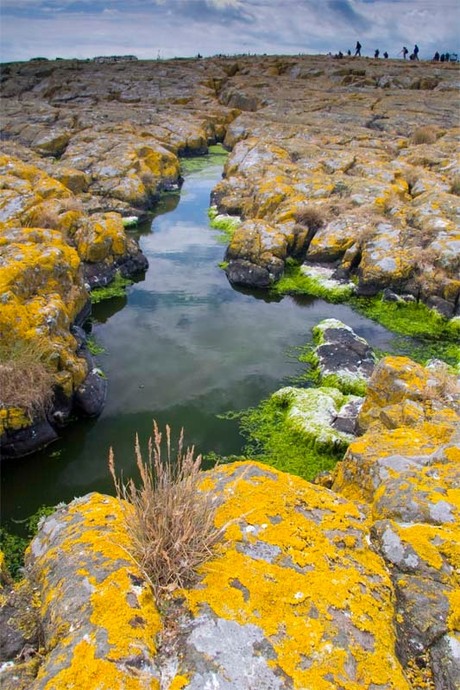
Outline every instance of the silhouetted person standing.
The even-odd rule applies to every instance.
[[[359,41],[357,41],[355,51],[355,57],[357,56],[361,57],[361,49],[362,47]]]
[[[385,51],[383,54],[384,58],[387,59],[388,59],[389,55],[388,52]]]
[[[407,48],[407,47],[404,46],[401,52],[402,52],[403,56],[403,59],[407,59],[406,58],[409,52]]]
[[[417,44],[414,46],[413,57],[414,55],[414,60],[419,60],[418,54],[419,52],[419,48]]]
[[[379,53],[380,55],[379,49],[376,49],[374,54],[374,58],[379,58]]]

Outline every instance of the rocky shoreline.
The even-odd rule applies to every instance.
[[[2,261],[0,268],[1,331],[9,340],[36,347],[53,376],[54,403],[44,409],[24,408],[8,402],[0,408],[2,458],[18,456],[44,445],[74,410],[97,415],[106,394],[79,331],[91,288],[107,285],[118,272],[125,277],[146,269],[146,260],[123,226],[153,209],[162,191],[180,186],[180,156],[203,155],[211,143],[222,142],[231,153],[212,198],[219,212],[241,219],[234,229],[226,254],[228,279],[236,285],[269,288],[284,274],[288,261],[295,260],[314,282],[321,270],[362,296],[383,292],[392,300],[420,300],[450,320],[459,321],[459,171],[455,155],[458,66],[361,59],[336,61],[323,57],[302,56],[117,63],[66,61],[4,64],[2,75],[2,154],[0,160],[3,190],[0,206]]]
[[[215,522],[225,533],[208,562],[200,567],[198,584],[170,591],[156,603],[147,578],[132,555],[126,509],[119,499],[94,493],[77,499],[45,519],[27,552],[25,578],[13,587],[4,569],[1,616],[5,635],[0,657],[6,662],[0,672],[4,689],[99,688],[158,688],[199,690],[209,686],[223,690],[335,688],[380,688],[387,690],[455,690],[460,679],[459,525],[460,391],[440,361],[425,368],[404,357],[387,357],[374,366],[365,343],[339,322],[328,320],[320,325],[321,339],[316,348],[317,364],[326,380],[333,370],[343,385],[366,377],[368,393],[340,423],[348,420],[346,430],[333,424],[340,418],[324,407],[322,417],[330,413],[331,433],[348,435],[348,449],[333,471],[312,483],[259,462],[245,461],[224,464],[202,474],[200,487],[218,507]],[[316,433],[325,444],[324,429],[313,431],[315,419],[294,400],[292,421],[307,434]],[[331,387],[307,390],[333,392]]]

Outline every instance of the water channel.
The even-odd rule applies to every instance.
[[[187,172],[181,192],[167,197],[161,202],[152,223],[140,233],[140,244],[151,265],[143,279],[128,288],[127,296],[96,305],[93,311],[92,334],[105,351],[97,361],[108,377],[108,397],[106,406],[99,419],[74,422],[65,429],[60,440],[39,453],[5,465],[2,469],[2,512],[4,520],[20,521],[44,505],[53,505],[93,491],[114,492],[107,468],[108,449],[113,446],[117,465],[125,477],[135,476],[133,445],[136,432],[144,445],[151,431],[154,418],[162,428],[167,423],[176,431],[184,427],[187,446],[193,444],[200,453],[239,454],[244,444],[235,421],[219,419],[216,414],[252,407],[301,372],[302,367],[292,354],[293,348],[310,342],[312,327],[324,318],[333,317],[344,321],[373,346],[389,349],[392,335],[382,327],[358,314],[346,305],[334,305],[315,298],[286,296],[272,301],[264,294],[233,289],[219,265],[226,251],[219,232],[210,228],[207,214],[211,191],[222,175],[223,155],[213,154],[205,157]]]

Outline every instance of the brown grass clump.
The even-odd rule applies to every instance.
[[[28,213],[26,218],[23,222],[24,227],[38,227],[46,229],[59,229],[60,221],[59,215],[56,210],[38,207]]]
[[[312,206],[305,206],[297,211],[295,214],[295,219],[298,224],[305,226],[312,230],[316,231],[323,226],[325,222],[325,218],[322,212],[316,208]]]
[[[411,139],[411,143],[416,145],[427,144],[432,144],[436,142],[437,138],[437,131],[434,127],[430,126],[426,126],[416,129],[412,134]]]
[[[25,410],[30,417],[44,412],[51,400],[54,378],[46,359],[45,348],[36,343],[17,342],[12,346],[0,346],[0,407],[17,407]]]
[[[157,596],[164,592],[188,586],[197,580],[197,568],[212,556],[212,547],[222,538],[223,530],[215,527],[214,520],[217,506],[209,495],[199,490],[200,478],[201,454],[194,458],[194,447],[184,450],[182,429],[174,458],[171,451],[171,436],[170,427],[166,425],[166,457],[162,456],[162,436],[154,420],[153,435],[148,442],[148,460],[144,463],[137,435],[135,445],[136,461],[142,483],[137,487],[131,478],[125,485],[116,476],[113,449],[109,454],[109,469],[113,479],[118,498],[128,502],[131,507],[126,514],[126,525],[132,546],[132,554],[150,581]]]

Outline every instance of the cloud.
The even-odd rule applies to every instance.
[[[159,52],[162,57],[248,53],[282,54],[344,52],[359,40],[363,46],[363,54],[372,56],[375,49],[386,50],[395,58],[403,45],[419,44],[422,57],[429,58],[436,51],[457,51],[460,8],[456,0],[439,0],[435,6],[430,0],[284,0],[142,0],[49,0],[2,0],[1,61],[26,60],[38,55],[53,58],[57,56],[85,58],[103,54],[135,54],[140,58],[149,59],[156,58]]]

